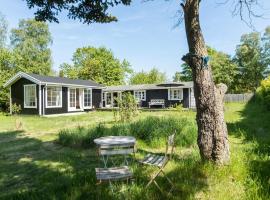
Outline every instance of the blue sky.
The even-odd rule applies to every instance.
[[[52,51],[54,69],[58,70],[59,65],[64,62],[71,62],[72,55],[76,48],[90,45],[95,47],[104,46],[111,49],[119,59],[127,59],[131,64],[135,71],[148,70],[155,67],[167,74],[170,79],[175,72],[180,70],[181,60],[182,55],[187,54],[187,45],[183,23],[180,27],[173,28],[177,20],[176,13],[179,8],[179,4],[180,0],[170,0],[172,1],[157,0],[144,3],[140,0],[135,0],[131,7],[116,7],[112,9],[112,13],[120,19],[117,23],[84,25],[78,21],[71,20],[66,17],[64,12],[59,17],[61,23],[50,23],[49,27],[53,38]],[[252,31],[249,27],[242,22],[239,17],[233,17],[231,12],[233,8],[231,4],[219,5],[222,0],[203,0],[201,6],[201,20],[202,28],[207,44],[219,50],[230,54],[234,54],[235,47],[239,42],[241,35]],[[34,10],[29,10],[26,5],[26,2],[21,0],[0,0],[0,10],[6,17],[9,23],[9,28],[17,27],[19,19],[26,18],[33,18]],[[253,23],[257,31],[263,31],[266,26],[270,25],[270,0],[261,0],[264,10],[264,18],[254,19]]]

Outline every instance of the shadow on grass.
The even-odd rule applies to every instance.
[[[81,151],[68,148],[64,148],[52,142],[43,142],[37,139],[27,137],[21,132],[0,132],[0,159],[0,199],[96,199],[98,196],[98,191],[96,188],[96,183],[94,169],[96,167],[97,159],[95,154],[89,151]],[[112,199],[107,187],[102,187],[101,189],[105,195],[105,199]]]
[[[143,168],[134,163],[132,165],[135,179],[134,184],[127,185],[120,183],[115,184],[116,189],[113,193],[106,184],[98,186],[97,187],[94,168],[100,165],[96,155],[95,150],[91,149],[86,150],[64,147],[53,142],[45,142],[35,138],[27,137],[24,132],[15,131],[13,132],[0,132],[0,199],[97,199],[164,199],[168,197],[160,194],[156,187],[144,188],[149,180],[149,174],[155,171],[153,168]],[[193,199],[195,194],[207,186],[203,172],[202,172],[200,163],[190,157],[185,159],[173,161],[173,167],[169,166],[168,175],[176,185],[177,189],[173,194],[172,199]],[[165,191],[169,191],[170,186],[162,176],[157,180]]]
[[[258,195],[263,198],[267,197],[270,198],[270,161],[269,157],[270,149],[270,111],[268,111],[260,104],[253,99],[248,103],[247,103],[243,111],[240,112],[242,119],[237,122],[228,124],[228,128],[230,135],[233,135],[237,137],[243,137],[245,143],[250,145],[250,148],[248,150],[250,174],[251,178],[255,181],[258,186],[257,196]]]

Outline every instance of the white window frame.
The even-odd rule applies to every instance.
[[[92,93],[92,89],[90,88],[84,88],[83,91],[83,105],[84,109],[91,109],[92,107],[92,100],[93,98]],[[90,106],[85,106],[85,90],[90,91]]]
[[[139,101],[146,101],[146,90],[135,90],[134,93],[134,98]],[[140,98],[138,98],[136,97],[136,93],[140,93],[139,97],[140,95]],[[144,93],[143,97],[144,95],[144,97],[143,99],[141,93]]]
[[[45,94],[46,94],[45,101],[45,107],[48,108],[62,108],[62,86],[53,86],[49,85],[51,86],[46,86],[46,91]],[[49,87],[55,87],[60,89],[60,105],[53,106],[49,106],[47,101],[48,99],[47,100],[48,95],[48,91],[47,88],[51,88]]]
[[[36,89],[37,91],[36,86],[36,84],[26,84],[28,85],[24,85],[24,108],[37,108],[37,94]],[[34,89],[35,93],[35,106],[27,106],[26,103],[26,88],[29,87],[35,87],[35,91]]]
[[[171,100],[183,100],[183,88],[170,88],[172,89],[168,89],[168,99]],[[179,95],[180,93],[180,97],[178,98],[176,98],[172,97],[171,99],[171,93],[172,93],[177,90],[178,90],[180,91]]]

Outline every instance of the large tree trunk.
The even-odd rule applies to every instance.
[[[207,56],[207,50],[200,26],[199,15],[199,8],[200,0],[186,0],[185,4],[182,4],[184,12],[185,27],[189,49],[189,53],[182,59],[192,68],[197,114],[196,118],[198,126],[198,144],[201,156],[203,160],[211,160],[217,163],[223,164],[228,163],[230,158],[229,153],[229,145],[227,135],[227,127],[224,118],[224,114],[223,99],[227,89],[227,87],[223,84],[216,86],[213,81],[211,69],[209,65],[204,64],[203,57]]]

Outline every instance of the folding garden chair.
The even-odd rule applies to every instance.
[[[170,193],[174,187],[174,185],[171,180],[167,177],[164,171],[164,169],[167,164],[171,159],[174,151],[175,145],[174,147],[175,134],[175,133],[171,135],[168,138],[166,145],[166,150],[165,155],[159,155],[151,154],[147,154],[145,158],[144,159],[139,161],[142,164],[154,166],[158,167],[159,169],[152,177],[150,181],[148,183],[146,187],[146,188],[150,186],[153,182],[161,192],[163,192],[158,184],[155,179],[161,174],[165,175],[164,176],[170,184],[171,186],[171,188],[169,192]]]

